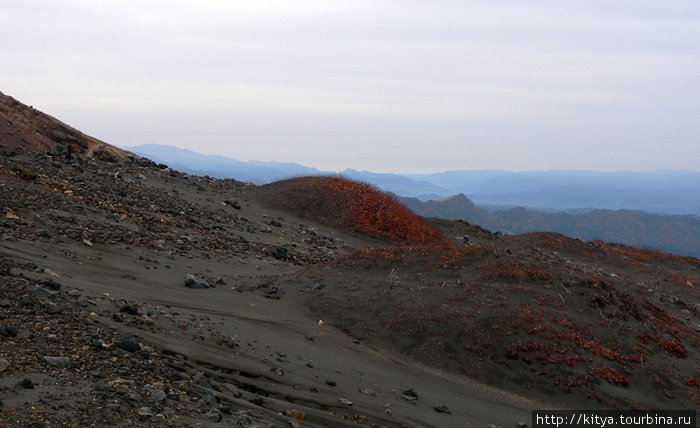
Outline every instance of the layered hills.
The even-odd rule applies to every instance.
[[[700,404],[700,294],[700,260],[600,241],[584,242],[553,233],[501,235],[460,220],[422,219],[374,187],[340,177],[302,177],[262,186],[188,174],[134,155],[101,158],[88,150],[68,149],[69,141],[46,147],[2,141],[0,153],[0,373],[0,425],[109,426],[127,422],[137,426],[462,427],[467,425],[513,427],[529,421],[531,409],[630,408],[694,409]],[[467,207],[469,199],[458,197],[453,200]]]
[[[665,216],[627,210],[586,210],[582,212],[544,212],[520,208],[490,211],[478,207],[462,193],[455,196],[422,202],[415,198],[400,198],[401,202],[420,216],[457,220],[461,219],[488,229],[505,233],[554,232],[585,241],[598,240],[628,244],[634,246],[656,249],[676,254],[700,257],[700,217],[695,215],[679,216]]]
[[[700,173],[687,171],[612,172],[580,171],[550,171],[512,172],[500,170],[458,171],[424,175],[383,174],[347,169],[340,172],[343,177],[372,184],[382,190],[399,195],[403,204],[422,216],[464,220],[491,230],[506,233],[555,232],[583,240],[603,240],[661,250],[682,255],[700,256],[700,221],[697,216],[700,212]],[[330,174],[319,170],[292,163],[266,162],[243,162],[220,156],[206,156],[191,151],[160,145],[143,145],[132,148],[136,152],[184,172],[262,184],[297,176]]]

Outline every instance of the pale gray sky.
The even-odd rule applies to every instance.
[[[347,167],[385,172],[432,172],[453,169],[597,169],[601,170],[700,169],[700,2],[683,0],[575,1],[443,1],[349,1],[79,0],[2,0],[0,10],[0,90],[105,141],[121,146],[158,143],[241,159],[292,161],[324,169],[340,170]]]

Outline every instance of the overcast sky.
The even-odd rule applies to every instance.
[[[433,172],[454,169],[552,169],[641,170],[665,168],[700,170],[700,2],[687,0],[571,1],[460,1],[302,0],[188,1],[2,0],[0,7],[0,90],[96,137],[119,146],[158,143],[245,160],[292,161],[324,169],[339,170],[347,167],[385,172]]]

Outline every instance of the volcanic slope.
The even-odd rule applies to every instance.
[[[420,219],[369,187],[342,179],[304,178],[263,187],[182,174],[143,158],[79,156],[62,145],[41,151],[12,143],[0,151],[0,281],[1,340],[0,355],[0,425],[35,422],[71,426],[87,426],[129,421],[134,425],[170,426],[182,424],[335,427],[363,425],[449,427],[498,425],[508,427],[529,419],[532,408],[648,407],[679,408],[698,405],[698,260],[598,242],[585,243],[549,233],[503,237],[465,223]]]
[[[0,148],[0,342],[0,427],[37,423],[52,426],[110,426],[122,423],[138,426],[283,426],[336,427],[365,425],[440,427],[497,424],[510,427],[529,418],[529,409],[544,404],[429,368],[394,352],[369,346],[337,328],[314,317],[305,305],[313,302],[322,283],[299,289],[293,284],[333,261],[368,246],[384,245],[387,241],[264,207],[255,198],[260,189],[233,181],[189,176],[142,158],[126,155],[123,161],[110,157],[83,156],[61,144],[40,150],[11,143]]]
[[[385,239],[325,265],[318,276],[310,275],[299,287],[323,286],[307,304],[312,312],[352,335],[383,349],[390,349],[445,371],[461,374],[500,388],[525,392],[544,400],[566,394],[571,404],[617,408],[681,408],[699,405],[700,331],[698,291],[700,260],[596,241],[584,242],[554,234],[503,236],[460,222],[432,220],[433,226],[393,206],[396,202],[367,186],[337,177],[302,177],[265,186],[260,199],[302,215]],[[372,217],[389,212],[392,221],[385,226]],[[445,231],[441,238],[423,239],[439,235],[422,231]],[[451,244],[444,244],[444,235],[453,236]]]

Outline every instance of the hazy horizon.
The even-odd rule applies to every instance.
[[[36,0],[10,1],[0,6],[0,62],[0,90],[95,137],[118,146],[161,144],[243,160],[292,162],[330,171],[347,169],[414,174],[470,169],[631,171],[674,170],[698,171],[700,156],[700,2],[598,1],[554,2],[550,0],[481,2],[429,1],[268,1],[248,2],[205,1],[139,2],[134,0],[45,2]]]
[[[568,172],[588,172],[611,173],[631,173],[670,172],[677,172],[700,173],[700,168],[696,169],[676,169],[664,168],[641,170],[622,169],[618,170],[575,169],[563,169],[559,168],[541,169],[520,169],[520,170],[500,168],[468,168],[444,170],[438,170],[418,173],[410,171],[382,170],[372,170],[349,167],[345,167],[340,169],[330,169],[323,172],[341,172],[348,169],[360,172],[403,175],[408,177],[413,176],[421,176],[435,174],[464,171],[495,171],[500,170],[506,172],[518,173],[545,172],[555,172],[559,171]],[[154,145],[179,149],[188,150],[194,153],[206,156],[218,156],[229,159],[245,162],[267,162],[294,163],[305,167],[321,169],[315,165],[298,163],[293,161],[249,159],[241,159],[230,156],[218,154],[207,154],[199,152],[190,148],[181,148],[164,144],[141,144],[130,146],[119,146],[120,148],[131,151],[142,146]]]

